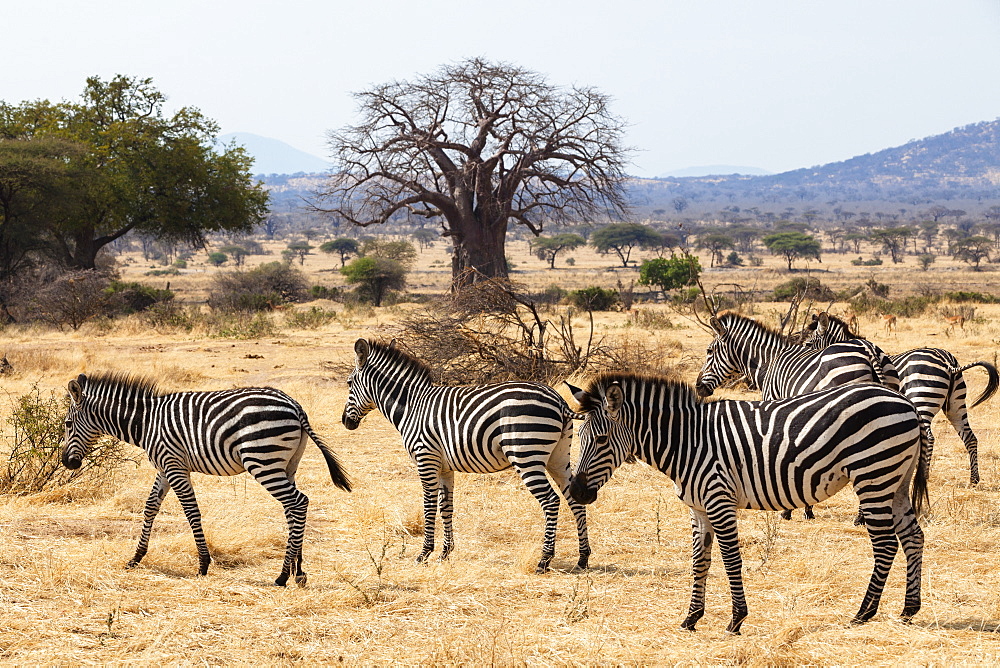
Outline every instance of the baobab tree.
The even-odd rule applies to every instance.
[[[436,219],[453,245],[453,284],[456,289],[483,278],[505,278],[509,274],[504,251],[508,222],[523,226],[538,236],[546,224],[625,215],[627,207],[623,184],[627,150],[622,144],[625,122],[609,111],[609,97],[592,87],[557,88],[539,74],[512,65],[475,58],[451,65],[409,81],[393,81],[356,94],[360,106],[361,122],[329,134],[336,169],[314,206],[359,226],[378,225],[401,213]]]

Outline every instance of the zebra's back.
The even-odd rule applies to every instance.
[[[183,465],[188,470],[211,475],[237,475],[253,465],[267,466],[278,460],[288,460],[297,452],[301,455],[303,411],[298,403],[280,390],[264,388],[242,388],[205,392],[186,392],[161,395],[152,407],[152,433],[158,433],[159,443],[150,445],[147,451],[154,465],[166,464],[165,458],[179,457],[184,459]]]
[[[413,408],[402,431],[406,446],[439,448],[447,469],[462,472],[489,473],[510,468],[512,458],[523,460],[533,457],[548,457],[551,447],[571,425],[571,412],[562,397],[552,388],[539,383],[511,382],[477,386],[448,387],[435,386],[426,391]]]

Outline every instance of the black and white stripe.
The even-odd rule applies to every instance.
[[[876,613],[888,573],[901,541],[907,562],[907,580],[903,619],[909,619],[919,610],[923,532],[915,520],[927,498],[925,434],[912,403],[897,392],[875,384],[848,385],[775,401],[702,401],[687,384],[655,377],[608,373],[593,380],[586,389],[571,388],[587,417],[579,431],[581,454],[570,489],[575,500],[590,504],[618,466],[632,456],[659,469],[674,481],[679,498],[692,509],[694,585],[690,608],[681,628],[692,630],[705,611],[705,590],[713,539],[717,535],[731,590],[733,614],[727,631],[738,633],[747,613],[741,573],[742,564],[737,529],[737,509],[782,510],[822,502],[851,482],[859,498],[874,551],[875,567],[855,623],[865,622]]]
[[[574,414],[556,390],[538,383],[512,382],[478,386],[453,387],[432,385],[430,369],[394,346],[361,339],[355,343],[356,367],[348,379],[349,393],[342,420],[347,429],[356,429],[365,415],[377,408],[401,433],[404,447],[416,465],[423,490],[424,540],[418,562],[425,561],[433,550],[436,513],[439,508],[445,531],[441,555],[444,560],[454,548],[452,519],[454,472],[491,473],[514,467],[545,513],[545,532],[538,572],[547,571],[554,555],[559,498],[546,475],[546,471],[564,495],[575,517],[579,541],[579,568],[587,568],[589,553],[585,508],[569,498],[570,454]]]
[[[890,357],[901,380],[901,390],[914,404],[921,415],[929,424],[939,411],[943,411],[963,442],[969,457],[970,483],[974,485],[980,482],[978,462],[978,440],[969,423],[968,409],[977,406],[992,397],[1000,386],[1000,374],[994,365],[984,361],[978,361],[962,366],[951,352],[937,348],[917,348]],[[814,316],[800,335],[804,345],[816,350],[823,350],[846,341],[864,339],[860,335],[853,333],[844,321],[828,313],[822,313]],[[987,387],[971,406],[967,406],[967,388],[963,372],[974,367],[982,367],[988,374]]]
[[[219,391],[161,394],[150,380],[119,373],[90,376],[81,375],[69,383],[71,403],[67,417],[63,463],[70,468],[78,468],[88,448],[102,435],[109,435],[144,449],[158,473],[145,507],[141,537],[130,567],[137,565],[147,552],[152,525],[168,489],[174,489],[193,532],[199,556],[199,574],[206,575],[211,559],[202,528],[201,515],[190,479],[191,472],[222,476],[234,475],[247,471],[282,505],[288,524],[288,538],[284,563],[275,584],[284,585],[292,573],[297,584],[305,584],[307,575],[302,569],[302,544],[309,499],[295,486],[295,473],[305,449],[307,435],[320,447],[335,485],[349,492],[351,484],[331,448],[313,432],[303,408],[284,392],[271,388],[241,388]]]

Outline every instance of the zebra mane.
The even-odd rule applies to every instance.
[[[379,341],[367,339],[372,352],[390,363],[404,366],[410,370],[415,371],[418,378],[431,382],[433,376],[431,368],[427,364],[408,353],[395,346],[390,347],[391,343],[386,343]]]
[[[720,314],[718,317],[727,330],[734,327],[751,328],[760,330],[785,342],[792,342],[792,338],[783,334],[775,328],[760,322],[752,318],[731,311]]]
[[[86,383],[84,389],[95,387],[110,387],[130,393],[145,396],[161,396],[156,382],[148,377],[135,375],[122,371],[113,371],[109,372],[99,372],[86,376]]]
[[[850,327],[842,318],[836,316],[831,313],[827,312],[828,317],[832,323],[839,326],[848,333],[851,338],[862,340],[867,340],[865,337],[854,331]],[[811,332],[816,330],[817,325],[814,320],[807,325],[805,329]]]
[[[693,387],[672,373],[601,372],[591,378],[584,390],[585,394],[580,402],[581,412],[589,412],[594,410],[602,404],[608,387],[615,383],[619,384],[627,395],[629,387],[638,386],[648,386],[665,387],[669,394],[691,400],[693,402],[701,403],[702,399],[698,397]]]

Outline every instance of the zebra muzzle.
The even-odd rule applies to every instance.
[[[346,411],[342,415],[342,422],[345,427],[349,430],[356,430],[360,424],[360,420],[349,417]]]
[[[62,462],[65,467],[72,470],[79,469],[82,463],[82,458],[78,456],[70,456],[68,452],[64,451],[62,458]]]
[[[570,489],[570,495],[576,503],[587,504],[593,503],[597,498],[597,491],[589,489],[587,482],[587,477],[586,473],[580,473],[571,478]]]

